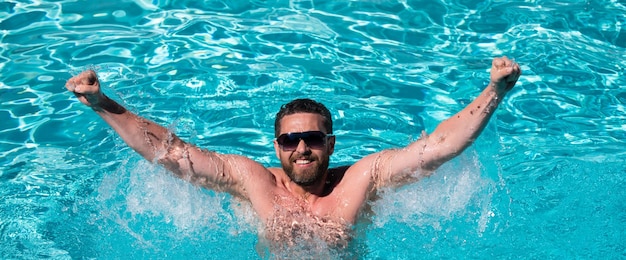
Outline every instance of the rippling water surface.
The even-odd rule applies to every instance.
[[[97,70],[107,94],[135,112],[169,127],[186,140],[219,152],[245,154],[269,166],[279,166],[272,149],[273,118],[280,105],[296,97],[310,97],[325,103],[334,114],[338,142],[332,165],[352,163],[371,152],[405,145],[469,103],[487,83],[491,58],[505,54],[520,63],[524,74],[474,146],[439,170],[433,177],[397,190],[388,190],[372,206],[376,215],[370,224],[360,228],[359,245],[348,255],[371,259],[426,258],[626,258],[626,195],[625,188],[626,130],[626,9],[624,1],[395,1],[389,0],[341,1],[36,1],[0,1],[0,252],[3,258],[253,258],[257,256],[254,217],[248,206],[235,203],[227,196],[197,188],[176,179],[163,170],[143,161],[116,136],[102,120],[63,89],[64,81],[86,68]],[[309,248],[306,256],[332,258],[340,256]]]

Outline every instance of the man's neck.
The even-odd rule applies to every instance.
[[[328,177],[328,171],[321,178],[312,185],[302,186],[292,181],[288,184],[290,185],[289,190],[295,195],[307,201],[324,196],[326,192],[326,181]]]
[[[268,169],[276,175],[278,179],[287,190],[296,197],[302,198],[306,200],[312,198],[316,198],[326,196],[332,189],[332,187],[342,178],[337,176],[343,176],[343,172],[349,167],[340,167],[339,175],[337,175],[336,169],[329,169],[323,176],[320,180],[313,185],[305,186],[298,185],[289,178],[282,168],[275,167]]]

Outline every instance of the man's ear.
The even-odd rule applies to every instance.
[[[280,160],[280,150],[281,150],[280,146],[277,141],[278,140],[274,140],[273,142],[275,151],[275,153],[278,159]]]
[[[335,136],[330,136],[328,139],[327,147],[329,156],[333,154],[334,153],[335,141]]]

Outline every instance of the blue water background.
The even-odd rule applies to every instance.
[[[255,219],[248,206],[235,203],[226,195],[203,190],[171,177],[165,170],[143,161],[92,112],[63,89],[66,79],[89,67],[97,70],[106,93],[135,112],[170,128],[181,137],[204,148],[226,153],[244,154],[268,166],[279,166],[272,149],[273,118],[280,105],[296,97],[310,97],[327,104],[334,115],[338,143],[331,165],[345,165],[382,149],[404,146],[468,104],[488,82],[491,58],[505,54],[520,63],[524,74],[474,145],[438,171],[433,177],[397,190],[386,190],[381,200],[371,204],[376,214],[369,225],[361,227],[359,255],[364,259],[477,258],[578,259],[617,259],[626,257],[626,194],[625,189],[626,129],[626,4],[622,1],[473,1],[403,1],[381,0],[347,1],[21,1],[0,1],[0,254],[1,258],[109,259],[113,258],[192,259],[257,258]],[[340,256],[312,250],[308,256],[331,258]]]

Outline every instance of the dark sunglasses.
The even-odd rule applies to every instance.
[[[333,135],[328,135],[320,131],[309,131],[305,132],[300,132],[288,133],[280,135],[276,140],[279,145],[283,151],[292,151],[296,150],[299,144],[300,140],[303,140],[309,148],[314,149],[323,149],[326,145],[326,141],[328,136],[329,137]]]

